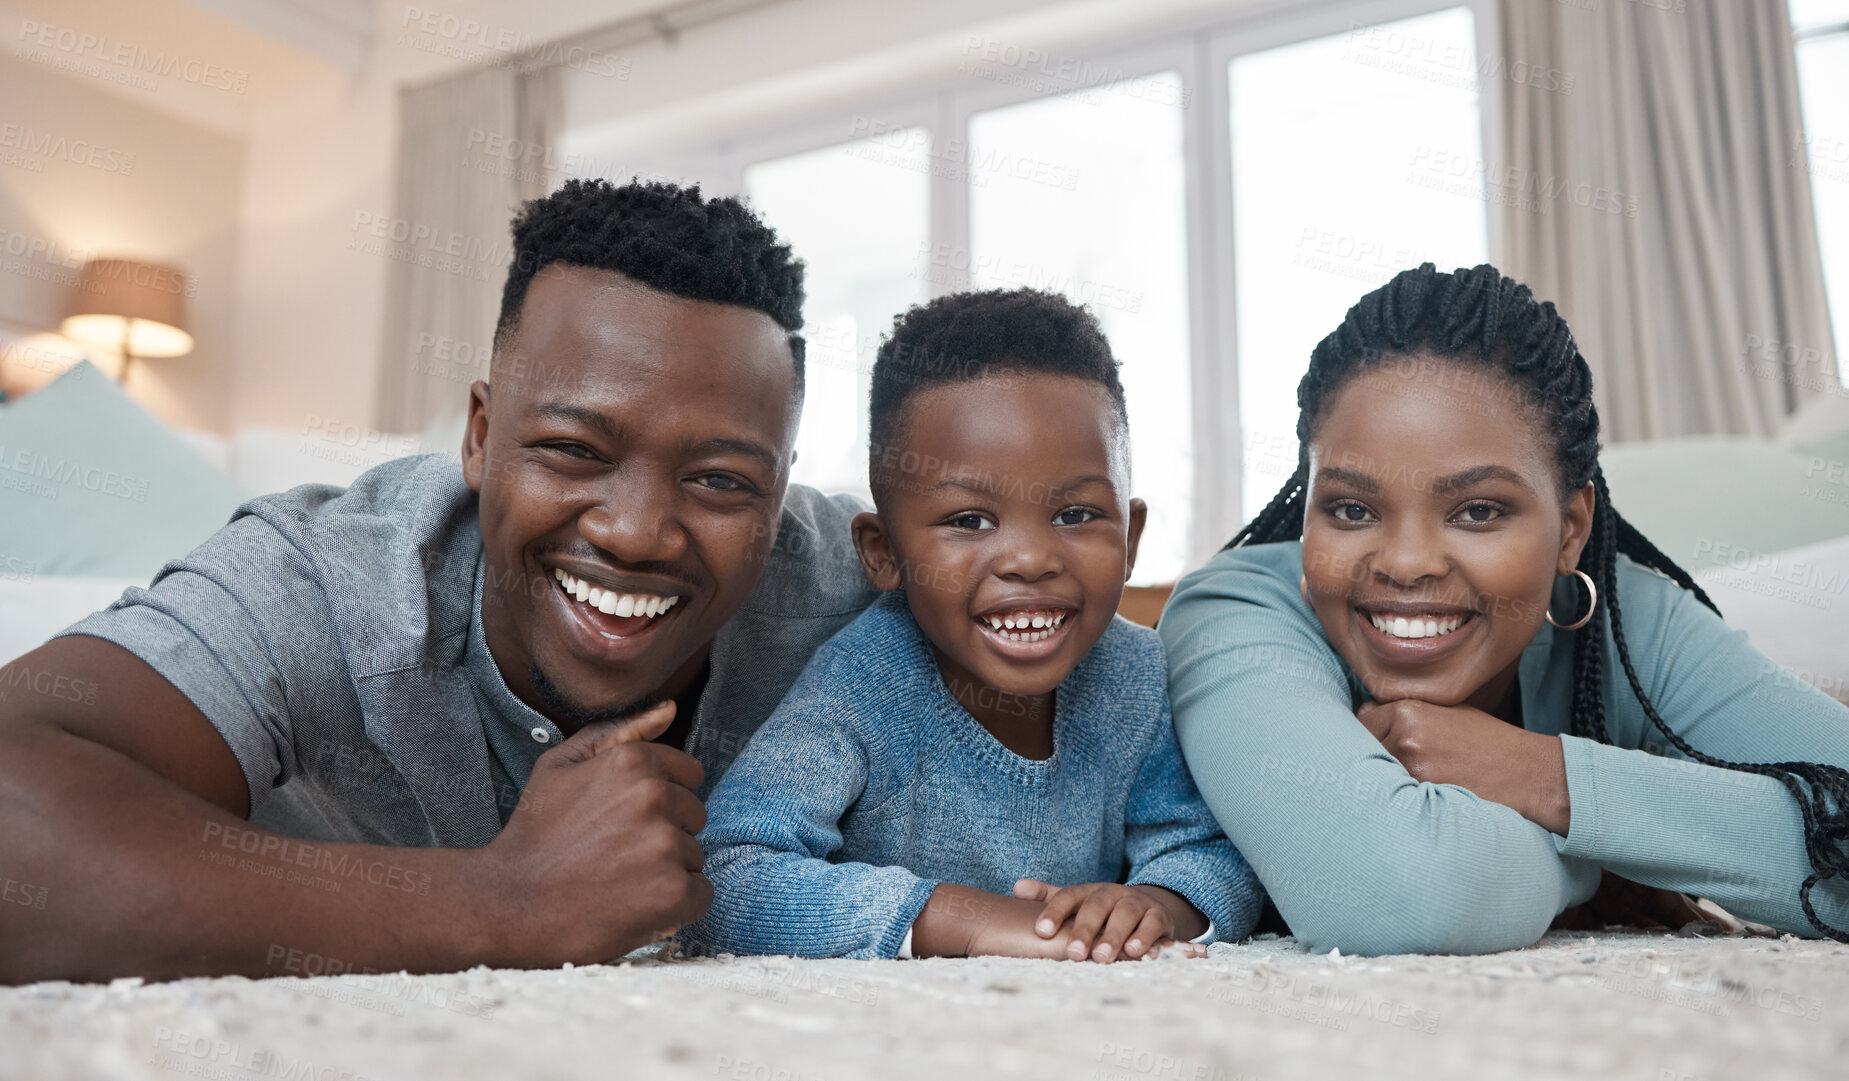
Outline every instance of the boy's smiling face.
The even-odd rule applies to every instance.
[[[855,518],[854,541],[872,583],[886,591],[905,586],[911,611],[935,649],[940,669],[953,694],[968,707],[983,687],[1018,696],[1051,693],[1102,635],[1116,611],[1147,514],[1143,501],[1128,498],[1127,437],[1107,390],[1093,381],[1060,375],[1008,373],[921,390],[906,402],[896,441],[881,458],[898,466],[875,487],[882,490],[881,512]]]

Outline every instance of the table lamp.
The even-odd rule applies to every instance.
[[[194,348],[194,340],[187,330],[184,274],[174,267],[117,258],[91,259],[83,267],[69,315],[62,321],[61,332],[67,338],[89,345],[118,351],[123,359],[119,379],[125,384],[132,357],[157,358],[185,355]]]

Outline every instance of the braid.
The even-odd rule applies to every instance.
[[[1608,744],[1612,741],[1605,722],[1603,633],[1607,618],[1608,605],[1594,607],[1590,621],[1575,634],[1573,662],[1574,687],[1571,703],[1570,730],[1574,735]],[[1591,534],[1579,560],[1579,568],[1591,577],[1601,596],[1616,597],[1616,515],[1607,498],[1602,470],[1594,473],[1595,501]]]
[[[1301,537],[1306,468],[1301,463],[1291,477],[1263,510],[1223,547],[1229,548],[1238,547],[1248,543],[1270,543],[1297,539]]]
[[[1689,575],[1615,510],[1599,463],[1599,426],[1590,370],[1553,303],[1535,301],[1530,290],[1487,265],[1442,275],[1428,262],[1397,276],[1350,307],[1341,324],[1316,345],[1298,389],[1299,466],[1269,503],[1226,547],[1296,540],[1302,536],[1311,437],[1335,391],[1360,370],[1421,352],[1502,372],[1523,395],[1519,405],[1554,439],[1561,492],[1572,493],[1592,484],[1595,500],[1590,532],[1578,565],[1598,589],[1589,620],[1574,634],[1570,732],[1582,737],[1611,744],[1604,708],[1606,626],[1625,678],[1649,722],[1681,753],[1697,763],[1776,778],[1799,804],[1812,872],[1799,887],[1800,907],[1819,934],[1848,943],[1849,934],[1823,923],[1809,898],[1817,883],[1849,874],[1849,770],[1818,762],[1736,763],[1705,755],[1683,740],[1660,716],[1637,675],[1624,634],[1618,583],[1618,555],[1665,576],[1719,615],[1712,600]]]

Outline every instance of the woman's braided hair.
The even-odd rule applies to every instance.
[[[1561,492],[1569,495],[1592,483],[1596,498],[1591,533],[1577,566],[1594,580],[1603,602],[1575,635],[1571,733],[1609,744],[1604,707],[1604,637],[1607,620],[1623,672],[1647,717],[1677,750],[1698,763],[1778,778],[1801,808],[1812,871],[1798,890],[1801,907],[1812,925],[1826,937],[1849,943],[1849,935],[1820,921],[1809,896],[1817,882],[1849,874],[1849,772],[1832,765],[1804,762],[1736,763],[1709,756],[1691,747],[1660,716],[1639,681],[1624,635],[1616,563],[1619,554],[1668,577],[1719,614],[1713,602],[1692,579],[1613,508],[1599,462],[1599,421],[1592,395],[1592,375],[1567,326],[1551,302],[1537,302],[1529,289],[1486,264],[1445,274],[1429,263],[1403,272],[1353,305],[1338,328],[1316,346],[1298,390],[1299,465],[1270,503],[1228,543],[1227,547],[1300,539],[1304,520],[1310,438],[1335,390],[1365,368],[1425,356],[1486,367],[1505,376],[1525,412],[1554,437]]]

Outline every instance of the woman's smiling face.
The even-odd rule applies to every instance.
[[[1498,713],[1513,686],[1517,661],[1544,618],[1556,575],[1571,573],[1588,536],[1593,508],[1591,485],[1563,500],[1551,436],[1520,386],[1488,367],[1418,356],[1391,359],[1357,373],[1331,395],[1311,437],[1303,542],[1303,573],[1313,609],[1329,640],[1376,700],[1415,699],[1439,705],[1465,704]]]

